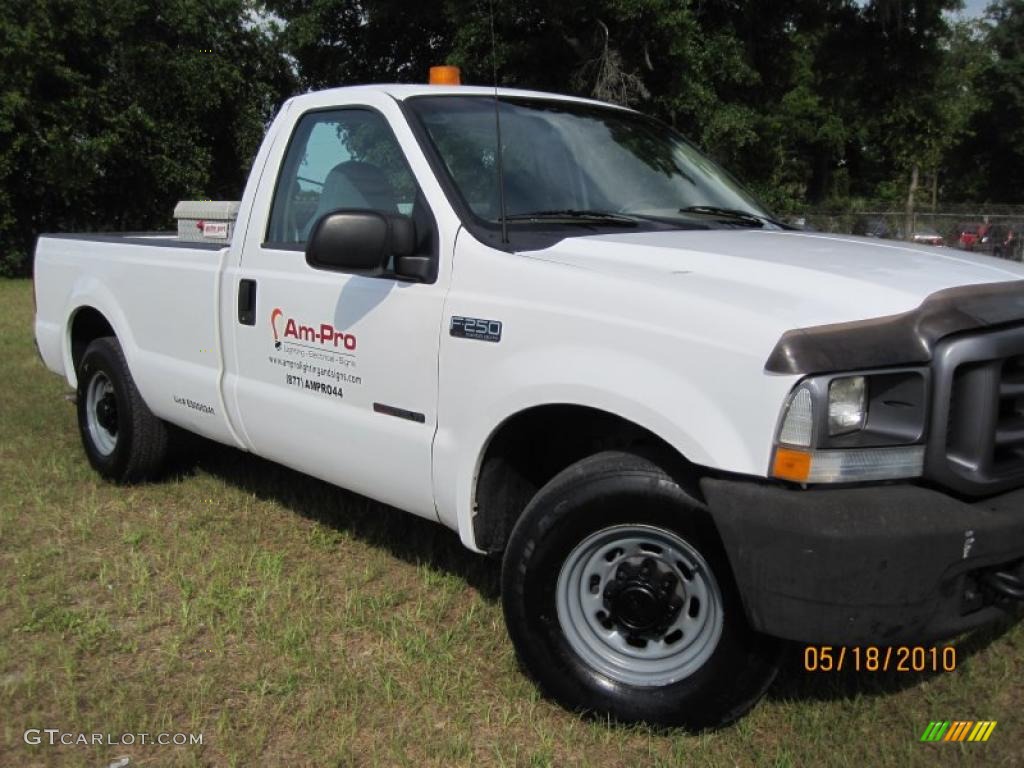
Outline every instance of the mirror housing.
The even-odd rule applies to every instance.
[[[395,271],[397,275],[423,282],[433,282],[436,278],[436,260],[433,256],[417,255],[413,256],[396,256]]]
[[[398,214],[386,214],[369,210],[340,209],[326,214],[319,219],[310,236],[305,249],[306,261],[312,268],[350,272],[371,276],[386,274],[389,260],[394,257],[397,263],[402,259],[412,257],[416,243],[415,226],[412,218]]]

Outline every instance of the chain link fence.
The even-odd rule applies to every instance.
[[[912,227],[907,232],[905,211],[879,209],[838,212],[813,211],[790,219],[792,223],[813,231],[849,234],[898,240],[911,240],[926,244],[942,244],[949,247],[1020,261],[1024,260],[1024,207],[999,206],[992,209],[963,208],[938,212],[916,212],[912,218]]]

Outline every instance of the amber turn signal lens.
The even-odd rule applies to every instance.
[[[434,85],[461,85],[460,70],[457,66],[444,65],[442,66],[431,66],[429,72],[429,84]]]
[[[811,467],[811,456],[808,452],[779,447],[775,451],[772,473],[774,477],[801,483],[806,482],[810,475]]]

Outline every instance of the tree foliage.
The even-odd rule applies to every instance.
[[[185,197],[237,197],[267,121],[280,101],[295,91],[366,82],[422,82],[431,64],[458,63],[468,83],[510,85],[603,98],[650,112],[684,132],[781,212],[822,205],[842,207],[855,200],[905,200],[912,174],[946,201],[1024,201],[1024,0],[998,0],[981,21],[956,21],[957,0],[569,0],[563,2],[454,0],[270,0],[256,7],[248,0],[24,0],[0,6],[0,254],[13,263],[22,259],[41,230],[138,229],[167,226],[174,201]]]
[[[973,69],[978,73],[970,79],[972,87],[965,96],[973,101],[975,107],[966,117],[968,125],[964,139],[946,159],[950,169],[950,180],[956,182],[949,190],[950,199],[983,202],[1019,202],[1024,200],[1024,0],[1006,0],[991,5],[977,35],[980,45],[973,53]]]
[[[23,261],[40,231],[109,230],[169,228],[175,200],[190,197],[238,197],[269,114],[295,84],[274,40],[252,23],[243,0],[101,0],[27,0],[0,5],[0,253],[11,267]]]

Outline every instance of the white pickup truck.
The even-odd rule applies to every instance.
[[[779,223],[729,176],[668,127],[633,111],[587,100],[534,92],[453,86],[347,87],[299,96],[283,104],[255,160],[228,242],[187,243],[170,234],[43,235],[35,251],[36,339],[44,363],[74,387],[84,451],[99,474],[121,483],[158,475],[172,425],[262,456],[450,527],[475,552],[501,554],[506,623],[522,664],[547,693],[568,707],[615,717],[698,728],[734,720],[755,703],[773,679],[780,638],[811,643],[895,645],[950,637],[1013,611],[1024,591],[1024,265],[950,250],[793,230]]]

